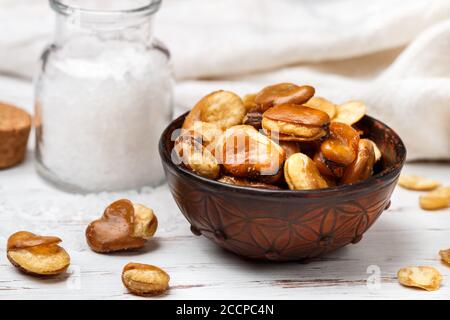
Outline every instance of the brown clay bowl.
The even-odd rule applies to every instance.
[[[161,136],[159,150],[170,190],[181,211],[189,222],[193,233],[197,235],[203,235],[225,249],[245,257],[265,260],[280,261],[300,260],[317,256],[361,240],[364,233],[390,204],[390,199],[406,157],[406,149],[399,136],[390,128],[383,123],[366,115],[356,126],[364,132],[364,136],[376,142],[383,154],[383,158],[377,165],[374,176],[362,182],[325,189],[299,191],[258,189],[231,185],[204,178],[171,162],[171,152],[173,147],[172,134],[174,130],[180,128],[186,113],[170,123]]]

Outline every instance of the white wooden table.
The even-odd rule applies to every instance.
[[[171,275],[171,291],[158,299],[350,299],[448,299],[450,295],[450,269],[440,262],[438,250],[450,247],[450,209],[427,213],[418,207],[418,193],[397,188],[393,194],[391,208],[384,213],[358,244],[349,246],[305,264],[297,263],[272,263],[250,262],[220,249],[204,238],[194,236],[190,233],[188,224],[183,218],[165,185],[158,188],[130,192],[81,195],[70,194],[57,190],[43,182],[35,173],[31,141],[27,161],[18,167],[0,172],[0,299],[140,299],[126,292],[121,282],[120,276],[123,265],[131,261],[154,264],[164,268]],[[105,206],[116,199],[125,198],[148,205],[154,209],[160,221],[160,227],[155,237],[142,252],[102,255],[92,252],[85,242],[84,231],[90,221],[100,216]],[[56,235],[63,239],[62,246],[71,254],[72,263],[68,274],[50,279],[33,278],[17,271],[7,260],[5,250],[7,236],[19,230],[28,230],[39,234]],[[410,265],[429,265],[437,267],[445,277],[440,291],[428,292],[403,287],[397,283],[396,276],[398,269]],[[0,99],[31,108],[32,92],[29,83],[0,79]],[[450,164],[408,164],[403,171],[437,179],[450,186]]]

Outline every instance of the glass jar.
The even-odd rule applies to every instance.
[[[44,52],[41,59],[42,66],[36,80],[35,95],[37,169],[39,174],[63,189],[78,192],[93,192],[132,189],[160,184],[165,179],[158,155],[158,142],[161,132],[172,117],[173,80],[168,51],[162,44],[154,39],[152,33],[152,16],[159,8],[161,0],[133,1],[116,0],[112,1],[95,0],[50,0],[50,4],[56,13],[56,26],[54,42]]]

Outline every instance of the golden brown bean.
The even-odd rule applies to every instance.
[[[157,218],[151,209],[139,204],[134,204],[130,201],[125,199],[121,199],[109,205],[105,210],[101,218],[90,223],[86,230],[86,240],[91,249],[96,252],[103,253],[140,248],[144,246],[148,239],[152,237],[156,231],[158,223]]]
[[[369,139],[365,139],[371,142],[373,146],[375,154],[375,161],[377,162],[382,158],[382,154],[380,150],[375,142]]]
[[[450,204],[450,197],[447,193],[447,192],[446,188],[439,188],[420,196],[419,199],[419,203],[421,208],[425,210],[436,210],[448,208]]]
[[[133,294],[141,296],[151,296],[160,295],[166,292],[169,287],[170,276],[166,272],[158,267],[150,265],[137,263],[129,263],[123,268],[122,277],[122,281],[125,287]]]
[[[300,105],[306,102],[312,97],[314,96],[315,90],[312,86],[298,86],[294,84],[290,83],[280,83],[274,85],[268,86],[259,92],[254,99],[254,101],[258,107],[260,111],[264,112],[265,111],[274,106],[287,103],[298,104]]]
[[[301,151],[301,149],[299,143],[294,141],[279,141],[278,143],[284,150],[286,154],[286,158],[288,158],[292,155],[296,153],[300,153]]]
[[[330,131],[330,137],[322,143],[320,149],[323,155],[326,159],[342,165],[346,166],[352,163],[356,158],[358,149],[359,139],[359,132],[354,129],[348,125],[342,123],[336,122],[332,122],[329,127]]]
[[[312,108],[290,104],[283,104],[271,108],[263,114],[262,127],[268,135],[278,135],[278,140],[291,141],[310,141],[317,140],[327,135],[329,122],[330,122],[329,116],[324,112]]]
[[[336,112],[336,116],[331,121],[336,122],[344,123],[350,126],[356,123],[365,115],[366,111],[366,107],[364,103],[360,101],[350,101],[348,102],[337,106]]]
[[[325,158],[321,152],[320,151],[315,154],[315,155],[313,159],[319,171],[322,175],[327,177],[330,178],[341,178],[343,175],[345,170],[345,166],[342,165],[331,161],[326,159]]]
[[[247,111],[254,109],[257,107],[255,100],[257,94],[248,94],[244,96],[242,100],[245,107]]]
[[[372,176],[373,172],[373,167],[376,160],[373,145],[369,140],[365,139],[361,139],[359,142],[357,156],[354,162],[349,165],[345,170],[344,174],[342,178],[341,183],[345,184],[349,184],[364,180]]]
[[[280,146],[267,137],[257,131],[254,127],[246,125],[238,125],[227,130],[216,145],[215,155],[222,164],[226,172],[236,177],[247,178],[272,178],[272,176],[278,177],[285,159],[285,152]]]
[[[262,112],[256,109],[252,109],[250,110],[249,110],[243,120],[243,124],[248,125],[250,125],[257,129],[260,129],[262,126]]]
[[[203,146],[207,147],[214,144],[217,140],[224,132],[217,124],[211,123],[198,121],[193,124],[193,127],[188,128],[186,134],[195,136],[197,141],[201,143]]]
[[[304,103],[304,105],[324,112],[328,114],[331,120],[334,118],[337,112],[336,109],[336,105],[324,98],[320,97],[312,97],[311,99]]]
[[[291,190],[303,190],[314,189],[327,188],[328,185],[324,178],[321,176],[319,171],[313,161],[307,156],[301,153],[297,153],[289,157],[286,161],[284,168],[284,173],[286,181],[288,185]]]
[[[446,264],[450,266],[450,249],[445,249],[447,250],[440,250],[439,253],[440,256],[442,261]]]
[[[211,147],[205,148],[202,143],[206,138],[199,136],[196,132],[189,131],[181,134],[175,141],[173,153],[179,162],[185,165],[189,169],[202,176],[213,179],[219,178],[220,172],[220,166],[214,155],[215,147],[221,137],[218,138]]]
[[[235,125],[241,124],[246,112],[245,107],[241,98],[232,92],[220,90],[221,91],[216,91],[204,97],[198,102],[187,116],[183,125],[183,129],[191,128],[195,122],[199,121],[213,123],[223,130],[224,130]]]
[[[430,191],[438,188],[441,184],[440,182],[432,179],[421,177],[414,175],[410,175],[402,174],[398,180],[398,184],[402,187],[406,189],[418,191]]]
[[[24,231],[20,231],[10,236],[7,245],[7,257],[12,264],[20,270],[27,274],[41,276],[50,276],[60,274],[66,271],[70,263],[70,257],[64,249],[58,245],[61,241],[59,237],[40,236]]]
[[[433,267],[427,266],[419,266],[417,267],[409,267],[403,268],[398,271],[398,279],[401,284],[407,286],[411,287],[415,287],[423,289],[430,291],[438,290],[442,281],[442,277],[438,270]]]

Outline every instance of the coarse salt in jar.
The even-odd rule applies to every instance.
[[[169,53],[162,44],[154,39],[152,33],[152,17],[160,5],[160,0],[135,1],[49,0],[56,14],[56,30],[54,43],[45,50],[41,58],[42,66],[36,82],[35,104],[36,122],[36,147],[37,169],[40,175],[66,190],[80,192],[94,192],[133,189],[145,186],[156,186],[163,181],[164,175],[158,155],[157,145],[161,132],[172,117],[173,77],[169,61]]]

